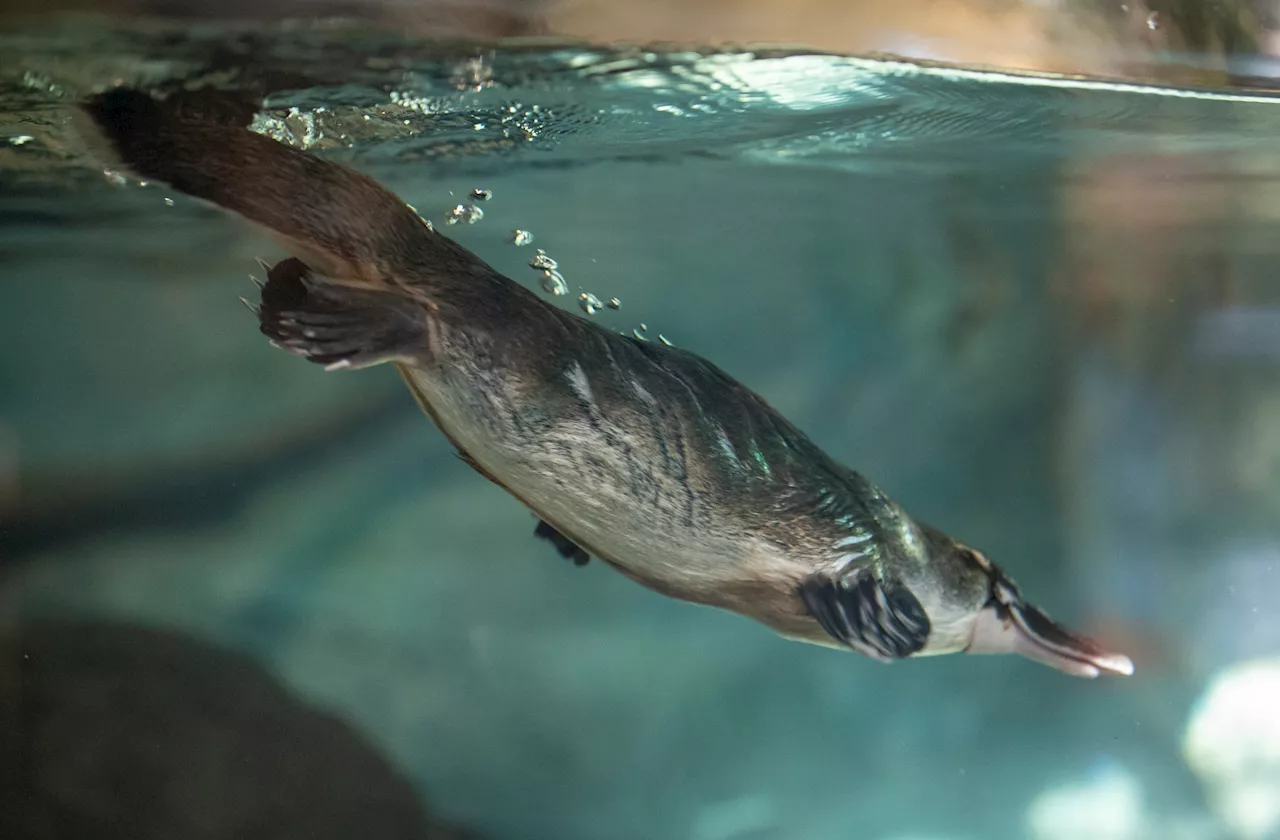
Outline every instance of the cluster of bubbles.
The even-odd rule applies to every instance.
[[[541,288],[548,294],[559,297],[569,294],[570,286],[560,271],[558,262],[542,249],[538,249],[528,265],[541,273]],[[459,223],[474,224],[484,218],[484,213],[477,203],[490,200],[493,195],[491,189],[475,188],[469,194],[467,203],[459,203],[445,212],[444,220],[447,225],[455,225]],[[605,308],[617,310],[622,306],[621,300],[616,296],[604,301],[594,294],[581,289],[576,302],[586,315],[593,315]],[[528,230],[513,229],[508,236],[508,242],[518,247],[530,245],[534,240],[534,234]],[[103,169],[103,176],[114,186],[125,186],[129,180],[121,173],[111,169]],[[639,340],[649,341],[647,324],[641,323],[638,328],[632,330],[632,335]],[[430,230],[434,230],[433,222],[423,217],[423,224]],[[673,345],[665,336],[658,334],[659,341],[669,346]],[[163,202],[168,206],[175,206],[173,198],[165,197]],[[148,186],[148,181],[138,181],[139,186]],[[417,209],[409,205],[411,210],[418,214]],[[27,142],[27,138],[22,138],[21,142]]]
[[[487,62],[485,55],[477,55],[459,62],[454,66],[451,76],[450,81],[456,90],[478,92],[495,84],[492,65],[492,54]]]
[[[483,218],[484,212],[479,206],[474,203],[458,204],[446,213],[444,222],[448,225],[454,225],[460,222],[464,222],[468,224],[474,224]]]
[[[557,296],[563,296],[569,292],[567,283],[558,270],[558,263],[539,248],[536,255],[529,263],[530,267],[542,272],[541,286],[547,293]]]
[[[538,249],[528,264],[531,268],[541,273],[540,285],[545,293],[559,297],[570,294],[570,286],[560,271],[558,262],[542,249]],[[475,202],[486,201],[492,198],[492,191],[485,188],[475,188],[469,193],[470,203],[457,205],[445,214],[446,224],[452,225],[461,222],[473,224],[482,219],[484,214]],[[581,289],[577,299],[580,308],[588,315],[593,315],[605,308],[620,310],[622,303],[617,296],[604,301],[594,294]],[[523,229],[513,229],[508,236],[508,242],[518,247],[523,247],[534,243],[534,233]],[[645,338],[640,331],[632,331],[639,338]]]
[[[445,213],[445,224],[453,225],[463,222],[467,224],[474,224],[484,217],[484,211],[478,206],[477,202],[487,201],[492,198],[492,190],[477,188],[472,190],[469,196],[470,201],[465,204],[458,204]]]
[[[647,324],[642,322],[638,328],[632,330],[632,335],[636,338],[643,341],[649,341]],[[658,334],[658,338],[665,346],[674,346],[673,343],[662,334]]]

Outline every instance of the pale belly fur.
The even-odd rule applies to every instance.
[[[719,500],[699,491],[690,502],[684,486],[659,473],[639,496],[628,479],[636,464],[623,451],[652,451],[654,440],[631,424],[615,422],[606,411],[595,412],[591,419],[567,411],[534,432],[515,428],[510,418],[510,407],[520,404],[519,386],[492,374],[477,388],[476,374],[413,368],[405,372],[418,397],[447,436],[481,468],[531,508],[542,519],[589,552],[650,587],[674,597],[718,606],[739,607],[744,589],[768,588],[789,593],[811,567],[799,558],[782,557],[775,547],[742,532]],[[565,390],[590,386],[566,380]]]

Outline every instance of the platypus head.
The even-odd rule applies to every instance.
[[[1133,662],[1124,655],[1107,651],[1092,640],[1076,634],[1055,622],[1041,609],[1025,600],[1016,584],[1004,572],[981,553],[956,542],[932,529],[927,528],[934,553],[933,562],[954,577],[967,579],[968,584],[952,590],[982,594],[975,613],[972,602],[963,609],[969,619],[956,624],[958,647],[967,654],[1018,654],[1072,675],[1093,678],[1104,674],[1127,676],[1134,672]]]
[[[914,520],[887,501],[876,510],[871,526],[837,540],[835,570],[814,572],[801,583],[798,592],[809,616],[815,619],[827,636],[879,661],[954,653],[1017,654],[1071,675],[1092,678],[1103,674],[1131,676],[1134,666],[1126,656],[1104,650],[1100,645],[1057,624],[1042,610],[1024,600],[1015,582],[981,553],[955,541],[944,533]]]

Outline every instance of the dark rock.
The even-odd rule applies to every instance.
[[[409,782],[349,725],[311,706],[247,657],[171,632],[121,624],[90,622],[41,622],[0,634],[0,803],[5,837],[20,840],[95,838],[99,840],[241,840],[306,838],[310,840],[465,840],[466,834],[439,824],[426,813]]]

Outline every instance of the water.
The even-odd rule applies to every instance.
[[[1159,89],[812,54],[615,51],[535,43],[495,50],[325,29],[68,29],[0,37],[0,293],[0,597],[6,626],[56,619],[24,673],[45,716],[15,717],[46,782],[70,803],[106,784],[76,762],[85,755],[189,786],[186,819],[224,822],[249,793],[217,793],[261,757],[262,702],[285,734],[328,712],[350,727],[339,759],[288,733],[262,789],[303,768],[322,795],[283,797],[269,836],[358,836],[428,837],[419,808],[486,838],[613,840],[1207,838],[1276,837],[1280,739],[1276,727],[1280,576],[1280,286],[1276,285],[1280,102],[1266,95]],[[866,473],[920,517],[985,550],[1056,616],[1111,640],[1138,663],[1130,680],[1081,682],[1012,658],[952,657],[887,665],[782,640],[743,618],[662,599],[595,563],[578,569],[535,538],[529,513],[458,461],[388,369],[327,374],[270,348],[237,300],[275,246],[231,220],[160,186],[113,181],[75,147],[64,108],[106,81],[165,87],[172,79],[263,94],[257,129],[374,174],[448,234],[535,291],[545,280],[515,232],[534,233],[565,289],[546,298],[616,329],[701,352],[760,392],[837,457]],[[168,836],[142,782],[140,794],[105,788],[136,822],[131,836]],[[214,742],[240,745],[243,764],[220,765],[207,741],[175,736],[212,715],[236,717]],[[123,744],[103,739],[106,720],[139,727]],[[490,191],[474,224],[442,225]],[[62,623],[84,615],[110,620],[111,629]],[[227,664],[199,644],[248,656]],[[151,729],[148,715],[187,723]],[[142,626],[178,634],[156,643]],[[139,758],[132,745],[167,744]]]

